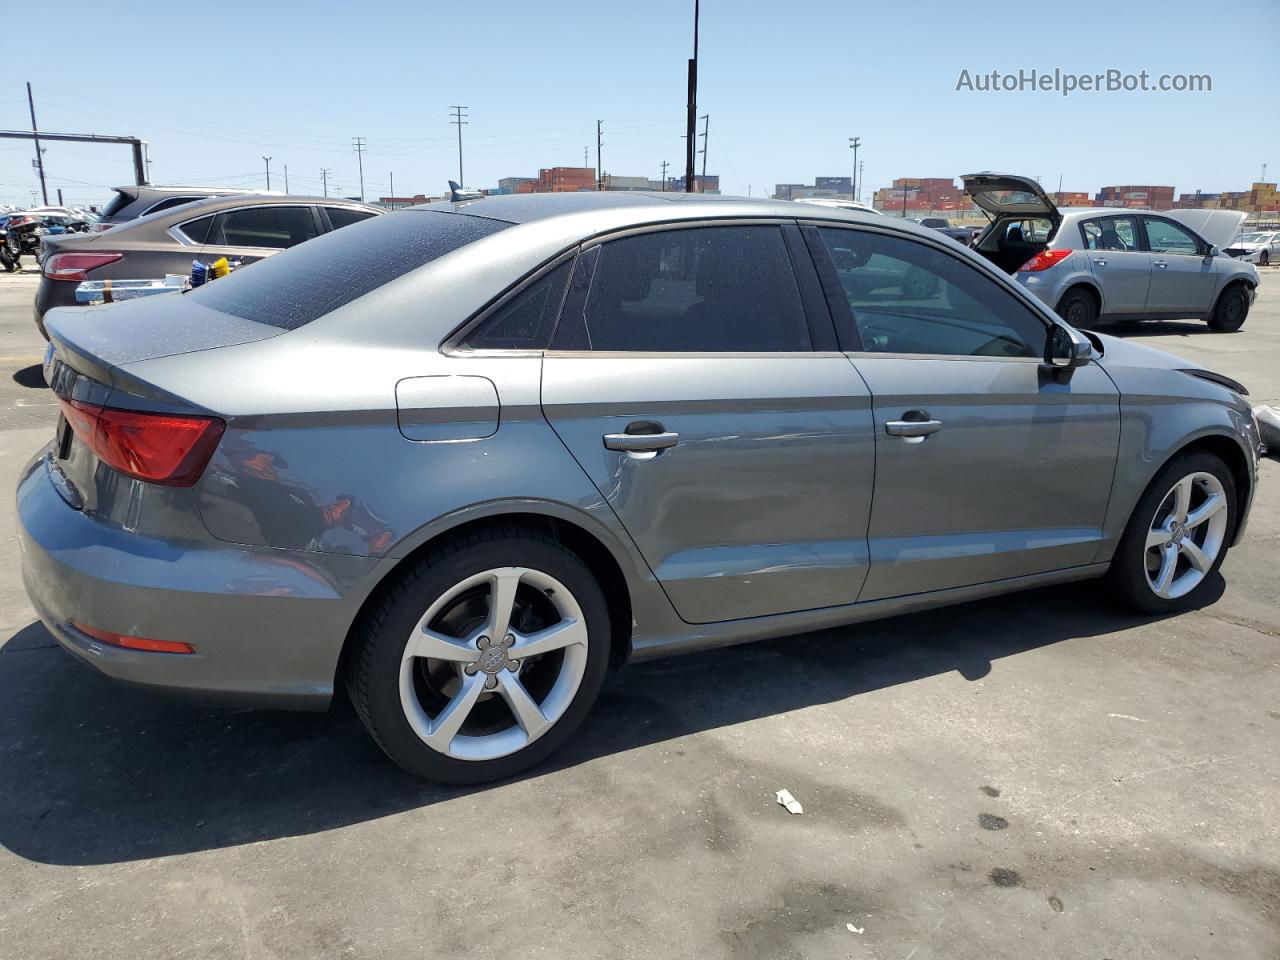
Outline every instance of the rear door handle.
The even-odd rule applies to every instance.
[[[886,433],[892,436],[908,438],[922,438],[937,432],[942,428],[942,421],[936,420],[898,420],[885,422]]]
[[[1092,262],[1097,265],[1101,266],[1105,266],[1107,264],[1107,260],[1104,258],[1095,258]]]
[[[627,452],[654,452],[669,448],[677,444],[679,439],[679,434],[674,432],[662,432],[645,434],[606,434],[603,438],[605,447],[611,450]]]
[[[1164,269],[1167,268],[1167,262],[1163,261],[1153,261],[1153,266]]]

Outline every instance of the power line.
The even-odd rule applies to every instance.
[[[364,190],[363,167],[363,154],[367,149],[367,142],[365,137],[352,137],[353,150],[357,153],[359,168],[360,190],[360,199],[363,203],[365,199]]]
[[[458,180],[459,186],[465,186],[463,175],[462,126],[468,125],[467,114],[462,112],[468,108],[464,105],[451,105],[450,109],[454,112],[453,120],[449,121],[457,127],[458,163]]]

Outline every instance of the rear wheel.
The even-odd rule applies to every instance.
[[[1216,332],[1234,332],[1242,328],[1249,311],[1249,296],[1243,283],[1236,283],[1224,290],[1220,296],[1208,323],[1210,329]]]
[[[1261,252],[1259,261],[1260,265],[1265,266],[1269,264],[1269,252],[1265,250]]]
[[[1088,329],[1096,323],[1098,312],[1098,306],[1094,297],[1086,290],[1077,288],[1068,292],[1059,304],[1057,312],[1069,325],[1077,329]]]
[[[1113,559],[1108,576],[1124,601],[1146,613],[1170,613],[1196,606],[1208,591],[1210,578],[1218,570],[1227,553],[1229,533],[1234,529],[1236,493],[1231,472],[1220,458],[1205,452],[1195,452],[1177,457],[1159,472],[1136,506]]]
[[[384,751],[404,769],[418,776],[452,783],[473,783],[510,776],[542,760],[565,741],[585,718],[603,683],[609,655],[610,627],[605,595],[581,560],[554,540],[518,528],[472,535],[432,551],[402,576],[367,620],[348,674],[348,689],[359,716]]]

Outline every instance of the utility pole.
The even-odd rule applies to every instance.
[[[284,172],[285,194],[289,194],[288,169],[287,164],[283,165]]]
[[[45,174],[43,165],[42,152],[39,139],[31,85],[28,81],[26,85],[32,126],[33,140],[35,148],[36,161],[41,187],[42,201],[44,205],[48,206],[48,198]]]
[[[702,156],[702,180],[699,192],[705,192],[706,182],[706,176],[707,146],[709,126],[709,114],[701,117],[704,122],[704,129],[702,135],[703,145],[700,152]]]
[[[597,172],[597,190],[601,192],[604,188],[602,176],[602,163],[601,159],[602,141],[602,120],[597,120],[597,162],[596,166]]]
[[[324,196],[327,197],[327,180],[328,176],[332,171],[328,168],[321,168],[321,174]]]
[[[699,0],[694,1],[694,11],[693,56],[688,62],[688,92],[686,130],[686,153],[685,192],[693,192],[694,182],[695,150],[697,95],[697,67],[699,32]]]
[[[143,148],[144,162],[146,178],[147,182],[150,183],[150,168],[149,143],[143,142]]]
[[[661,162],[662,178],[662,191],[666,193],[668,186],[667,170],[669,166],[668,162],[665,160]]]
[[[858,190],[858,151],[860,144],[860,137],[848,137],[850,147],[853,151],[854,162],[853,163],[853,181],[851,184],[851,198],[856,201]]]
[[[907,187],[905,183],[902,186],[903,207],[902,205],[902,216],[904,220],[906,219],[907,209]]]
[[[353,149],[357,154],[358,159],[360,190],[360,200],[363,202],[365,198],[363,174],[363,166],[362,162],[363,154],[367,149],[367,142],[365,137],[352,137]]]
[[[394,202],[395,195],[394,184],[394,173],[393,171],[389,173],[390,181],[390,196]]]
[[[858,165],[858,180],[855,201],[860,203],[860,193],[863,180],[863,169],[865,166],[865,161],[860,161]]]
[[[454,117],[450,122],[457,126],[458,151],[458,182],[460,186],[466,186],[463,177],[462,126],[468,123],[466,118],[468,115],[462,112],[468,108],[464,105],[462,106],[454,105],[450,109],[454,111]]]
[[[266,169],[266,189],[270,191],[270,172],[269,165],[272,157],[264,156],[261,158],[264,160]]]
[[[584,144],[584,168],[589,167],[589,147]]]

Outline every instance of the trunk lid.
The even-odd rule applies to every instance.
[[[1040,185],[1032,178],[989,171],[961,176],[966,194],[982,209],[993,216],[1016,215],[1050,218],[1056,230],[1062,219],[1059,210]]]

